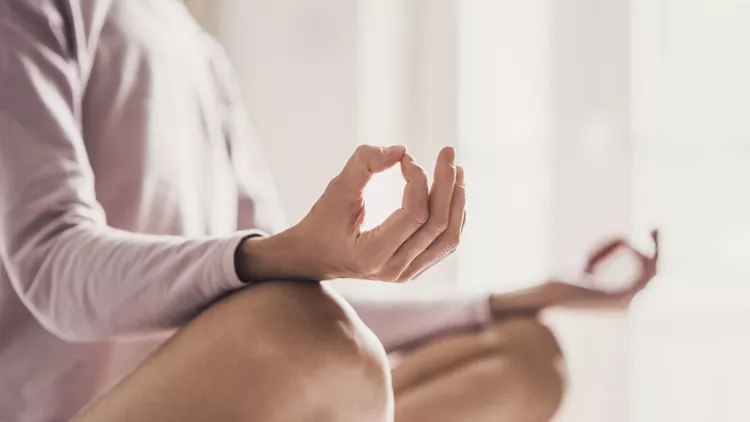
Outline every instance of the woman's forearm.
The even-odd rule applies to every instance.
[[[389,352],[413,345],[432,337],[449,332],[471,329],[490,323],[492,319],[487,296],[465,296],[460,297],[415,299],[401,299],[385,298],[379,299],[351,297],[347,298],[362,319],[377,336]]]
[[[500,319],[519,314],[535,314],[545,307],[549,306],[553,298],[550,294],[547,283],[508,293],[498,294],[494,294],[489,298],[490,306],[494,319]]]

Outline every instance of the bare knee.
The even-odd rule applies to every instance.
[[[299,421],[347,421],[386,422],[392,411],[392,393],[385,355],[379,342],[343,301],[317,283],[268,283],[243,290],[215,304],[198,316],[126,378],[75,419],[79,421],[242,421],[255,420],[272,422]]]
[[[560,407],[565,393],[566,370],[562,353],[558,342],[551,330],[535,318],[521,318],[505,321],[491,328],[492,335],[497,336],[502,346],[500,352],[489,360],[484,376],[503,378],[507,381],[500,384],[505,391],[497,391],[498,394],[507,394],[516,398],[518,415],[518,420],[546,421],[551,419]]]
[[[387,357],[380,343],[349,306],[334,292],[318,283],[274,282],[255,286],[226,299],[207,311],[195,322],[204,326],[198,328],[212,339],[216,353],[237,361],[237,378],[249,384],[256,383],[259,377],[268,380],[263,387],[294,396],[284,398],[287,402],[295,400],[305,405],[310,420],[358,420],[385,421],[392,409],[392,395]],[[239,387],[253,389],[254,384]]]
[[[536,318],[532,317],[520,317],[518,318],[511,318],[497,323],[488,329],[490,332],[505,349],[529,355],[537,359],[548,361],[557,361],[562,363],[563,357],[561,348],[554,333],[545,325]]]

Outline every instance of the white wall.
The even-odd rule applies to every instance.
[[[357,145],[364,143],[382,145],[405,144],[431,175],[439,147],[456,143],[456,65],[455,0],[414,1],[390,0],[243,0],[187,0],[187,4],[200,21],[224,45],[238,73],[250,115],[271,167],[284,208],[291,224],[304,216],[330,180],[341,168]],[[398,169],[373,180],[367,191],[367,226],[379,222],[400,205],[402,181]],[[447,286],[456,283],[456,260],[450,259],[421,277],[419,284]],[[381,290],[370,283],[368,291]]]
[[[357,2],[342,0],[264,0],[228,1],[190,0],[188,4],[227,50],[239,76],[248,109],[272,171],[289,221],[294,222],[304,215],[358,144],[357,61]]]
[[[635,305],[630,320],[620,314],[552,314],[551,319],[567,353],[572,377],[571,392],[558,421],[593,421],[710,420],[720,408],[726,421],[747,420],[744,400],[750,368],[742,363],[750,342],[740,321],[748,321],[748,288],[729,289],[727,283],[747,280],[748,203],[740,182],[748,179],[748,71],[750,63],[746,0],[528,0],[186,0],[230,50],[291,222],[302,216],[358,143],[406,143],[429,172],[436,149],[459,138],[459,160],[468,165],[469,220],[460,259],[461,284],[483,289],[497,289],[532,282],[579,259],[591,242],[608,232],[645,232],[656,216],[663,220],[662,276]],[[398,203],[397,174],[377,181],[370,203],[375,221]],[[452,284],[457,278],[455,262],[451,261],[430,272],[423,282],[429,286]],[[685,283],[703,286],[686,296]],[[456,32],[455,16],[463,18],[464,27]]]
[[[461,283],[485,290],[521,287],[538,282],[551,273],[579,265],[593,242],[613,233],[628,233],[631,221],[629,111],[629,0],[530,0],[525,2],[468,0],[460,2],[461,32],[460,105],[460,141],[476,183],[468,185],[476,194],[470,210],[472,225],[466,228],[465,245],[460,252],[459,271]],[[561,341],[570,371],[569,393],[557,421],[628,421],[628,320],[620,313],[575,313],[559,311],[545,315]]]

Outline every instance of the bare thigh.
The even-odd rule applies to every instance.
[[[76,418],[74,422],[225,421],[283,422],[290,421],[358,421],[387,422],[392,416],[392,393],[385,355],[380,344],[346,303],[319,283],[272,282],[248,288],[219,302],[201,314],[141,365],[138,369]]]
[[[561,403],[564,387],[562,353],[552,333],[534,318],[506,320],[480,331],[455,334],[434,341],[406,354],[392,372],[396,404],[396,422],[418,422],[422,421],[441,422],[547,422],[553,417]]]

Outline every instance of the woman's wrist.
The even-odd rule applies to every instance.
[[[325,273],[320,262],[314,258],[314,253],[302,243],[300,238],[291,229],[278,234],[267,237],[251,237],[244,239],[238,248],[235,263],[237,273],[240,279],[246,283],[273,280],[319,280],[323,278]]]
[[[547,296],[547,283],[511,293],[499,294],[492,294],[489,299],[490,307],[494,320],[502,319],[514,316],[526,316],[535,315],[548,306],[549,299]]]

